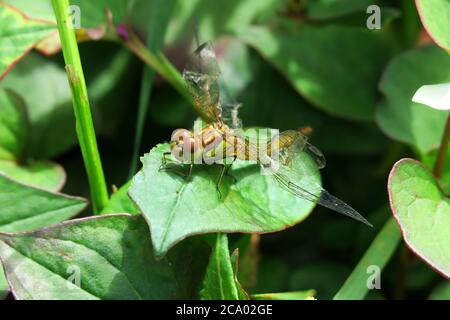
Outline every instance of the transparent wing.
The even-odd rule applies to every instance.
[[[219,84],[218,80],[220,76],[220,70],[215,53],[214,49],[211,42],[205,42],[197,48],[191,57],[189,62],[183,72],[183,77],[187,84],[189,90],[197,107],[201,110],[213,121],[221,121],[220,94]]]
[[[297,154],[305,151],[312,157],[316,164],[319,169],[324,168],[326,164],[326,160],[323,154],[319,149],[308,142],[308,137],[301,132],[301,130],[289,130],[281,133],[277,136],[272,139],[271,144],[271,154],[275,157],[279,156],[282,163],[288,165],[292,159]]]
[[[239,109],[242,105],[238,103],[230,103],[226,104],[222,104],[222,108],[221,106],[222,112],[222,119],[224,123],[228,126],[233,129],[242,129],[243,126],[242,121],[239,117]]]
[[[300,152],[307,151],[319,168],[325,167],[325,158],[319,149],[307,142],[307,137],[300,132],[294,130],[282,132],[279,136],[278,140],[279,148],[279,165],[272,174],[274,178],[282,188],[299,197],[321,205],[325,207],[359,221],[367,225],[372,226],[365,218],[354,209],[341,200],[332,195],[311,179],[308,179],[307,172],[299,172],[300,165],[294,162]]]
[[[331,194],[321,187],[319,185],[310,183],[307,187],[301,187],[297,184],[293,182],[283,172],[277,172],[273,174],[273,176],[280,186],[296,196],[321,205],[336,212],[337,212],[361,222],[373,228],[373,225],[364,218],[361,214],[344,202]]]

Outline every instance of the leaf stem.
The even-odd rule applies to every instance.
[[[201,118],[207,122],[213,121],[204,111],[195,104],[189,91],[185,84],[184,79],[178,71],[162,53],[160,52],[156,54],[149,51],[136,34],[129,28],[127,28],[127,37],[123,39],[126,46],[138,57],[146,64],[157,72],[171,84],[194,108]]]
[[[76,122],[76,130],[89,182],[94,213],[99,213],[107,203],[108,199],[108,194],[101,161],[98,149],[88,96],[86,85],[77,43],[75,33],[69,11],[69,0],[52,0],[52,3],[56,18],[69,82],[72,94],[72,99]]]
[[[174,0],[161,0],[157,1],[152,1],[149,8],[150,14],[147,27],[147,49],[151,52],[159,51],[164,44],[164,39],[166,31],[172,12],[175,2]],[[140,95],[138,109],[138,114],[136,122],[136,128],[134,144],[132,157],[129,174],[129,179],[131,179],[137,171],[139,155],[144,128],[147,116],[155,73],[153,69],[147,68],[144,64],[144,68],[142,77]]]
[[[436,178],[440,178],[442,174],[442,172],[449,147],[450,139],[450,115],[449,113],[441,142],[436,161],[434,167],[433,172]]]
[[[363,256],[357,265],[333,299],[336,300],[363,300],[369,289],[368,283],[371,277],[377,276],[376,272],[381,272],[394,253],[401,239],[401,233],[395,220],[391,217],[385,224]],[[388,210],[386,207],[381,210]]]

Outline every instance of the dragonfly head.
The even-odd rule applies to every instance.
[[[189,130],[183,129],[179,129],[174,131],[171,138],[170,146],[172,155],[178,160],[182,162],[185,162],[191,159],[193,155],[197,149],[197,144],[193,134]]]

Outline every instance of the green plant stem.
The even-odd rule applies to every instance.
[[[194,101],[187,87],[183,78],[178,71],[162,53],[155,54],[149,51],[139,38],[130,28],[128,31],[129,36],[125,41],[125,45],[138,57],[146,64],[157,72],[171,84],[194,108],[201,118],[207,122],[213,121]]]
[[[386,223],[378,234],[357,265],[333,299],[336,300],[359,300],[364,299],[369,289],[367,285],[367,281],[372,274],[368,268],[371,266],[377,266],[381,272],[394,253],[401,239],[401,234],[398,225],[392,216]],[[387,210],[387,208],[383,208],[383,210]]]
[[[450,141],[450,115],[449,113],[444,131],[438,153],[434,167],[433,172],[436,178],[440,178],[441,176],[448,150]]]
[[[147,49],[151,52],[160,51],[164,44],[164,39],[166,31],[172,12],[175,2],[174,0],[152,0],[150,5],[149,12],[150,16],[147,23]],[[133,151],[129,174],[129,180],[133,177],[137,170],[139,155],[144,128],[147,116],[155,73],[153,69],[145,67],[142,77],[139,102],[135,136]]]
[[[69,0],[52,0],[52,3],[56,18],[69,82],[71,88],[73,105],[76,121],[76,130],[89,182],[94,213],[99,213],[107,203],[108,199],[108,194],[101,161],[98,149],[90,107],[85,80],[74,29],[73,30],[72,20],[69,14]]]

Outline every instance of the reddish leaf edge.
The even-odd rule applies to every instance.
[[[393,201],[390,189],[391,183],[392,178],[396,172],[398,168],[402,163],[407,162],[413,161],[421,166],[425,169],[434,177],[434,176],[429,168],[418,160],[411,158],[403,158],[395,163],[392,168],[389,174],[388,179],[387,188],[389,200],[390,209],[393,216],[401,231],[402,237],[405,244],[409,250],[421,259],[427,264],[436,272],[445,278],[445,279],[450,280],[450,274],[447,274],[443,271],[434,266],[433,262],[430,261],[426,258],[421,255],[418,251],[413,248],[412,244],[409,243],[406,237],[406,230],[404,229],[394,208]],[[445,194],[444,192],[438,183],[434,180],[435,184],[444,196],[445,198]]]
[[[421,7],[419,3],[419,0],[415,0],[416,9],[417,9],[422,25],[430,38],[432,39],[434,43],[440,47],[448,52],[450,52],[450,48],[445,47],[441,42],[437,40],[429,30],[425,21]]]
[[[115,213],[111,214],[106,214],[99,216],[92,216],[76,219],[69,220],[56,224],[50,226],[35,230],[15,233],[1,233],[0,231],[0,236],[27,235],[32,235],[44,231],[51,230],[57,228],[74,224],[81,222],[97,219],[101,219],[120,216],[125,217],[129,217],[135,219],[141,218],[141,215],[134,215],[127,213]],[[15,300],[20,300],[16,294],[13,286],[11,282],[8,277],[5,267],[3,266],[4,274],[5,278],[7,282],[9,290]],[[0,263],[4,266],[4,262],[0,255]]]
[[[49,32],[49,35],[46,36],[32,45],[26,50],[10,64],[7,68],[0,76],[0,81],[4,79],[8,73],[12,70],[14,66],[34,49],[41,42],[52,34],[52,32]],[[20,14],[25,20],[32,21],[44,24],[52,25],[56,27],[56,23],[47,20],[30,18],[30,17],[23,12],[21,11],[17,8],[9,4],[2,2],[0,2],[0,6],[7,7],[7,8],[16,12]],[[46,51],[41,51],[44,52]]]

